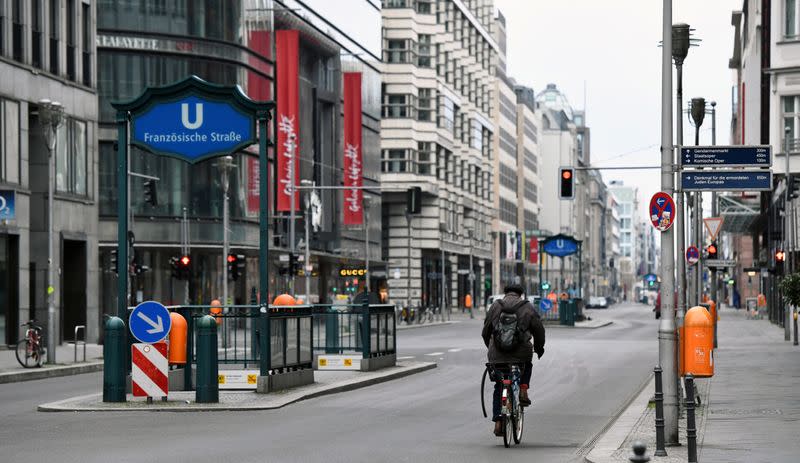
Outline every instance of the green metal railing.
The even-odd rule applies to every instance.
[[[315,352],[322,352],[330,354],[338,353],[361,352],[363,359],[396,353],[396,321],[394,305],[384,304],[362,304],[340,305],[320,304],[313,306],[313,347]],[[364,323],[365,319],[369,319],[369,323]]]

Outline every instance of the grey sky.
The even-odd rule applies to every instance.
[[[660,132],[661,52],[657,45],[661,39],[662,2],[657,0],[495,0],[495,6],[506,16],[508,35],[508,73],[519,82],[541,91],[547,83],[556,83],[575,108],[583,108],[585,82],[586,94],[587,124],[591,127],[592,164],[599,166],[630,165],[659,165]],[[684,65],[684,103],[697,96],[717,101],[717,144],[729,144],[732,74],[727,65],[733,49],[733,28],[731,24],[731,11],[741,9],[742,0],[673,0],[673,23],[685,22],[695,29],[695,37],[702,39],[699,46],[691,49]],[[603,171],[605,182],[616,179],[638,187],[642,214],[651,196],[660,188],[660,178],[658,170]],[[701,144],[711,144],[711,120],[707,118],[701,129]],[[694,129],[684,115],[684,139],[687,144],[694,142]]]

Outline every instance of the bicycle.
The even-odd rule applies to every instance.
[[[44,348],[42,344],[41,336],[42,328],[34,324],[34,319],[19,326],[27,326],[25,338],[19,342],[16,347],[16,357],[19,363],[25,368],[41,367],[44,359]]]
[[[520,403],[519,398],[521,371],[522,366],[518,364],[494,363],[486,363],[486,369],[484,370],[481,387],[481,401],[484,417],[487,417],[484,399],[484,387],[487,374],[495,381],[502,381],[501,410],[501,415],[503,434],[503,443],[506,448],[510,447],[512,441],[518,445],[521,441],[524,424],[524,408]]]

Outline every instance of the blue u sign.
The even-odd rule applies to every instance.
[[[154,153],[176,157],[191,162],[196,162],[210,157],[231,154],[238,150],[256,142],[255,121],[253,117],[239,110],[233,103],[214,100],[190,94],[177,100],[155,104],[132,119],[132,128],[131,143]]]
[[[562,257],[568,256],[577,253],[578,249],[578,245],[577,241],[570,237],[561,235],[549,238],[543,243],[543,251],[551,256]]]

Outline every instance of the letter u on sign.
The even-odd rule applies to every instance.
[[[192,130],[197,129],[202,126],[203,122],[203,107],[202,103],[195,103],[195,120],[192,122],[189,121],[189,103],[181,103],[181,120],[183,125],[188,129]]]

